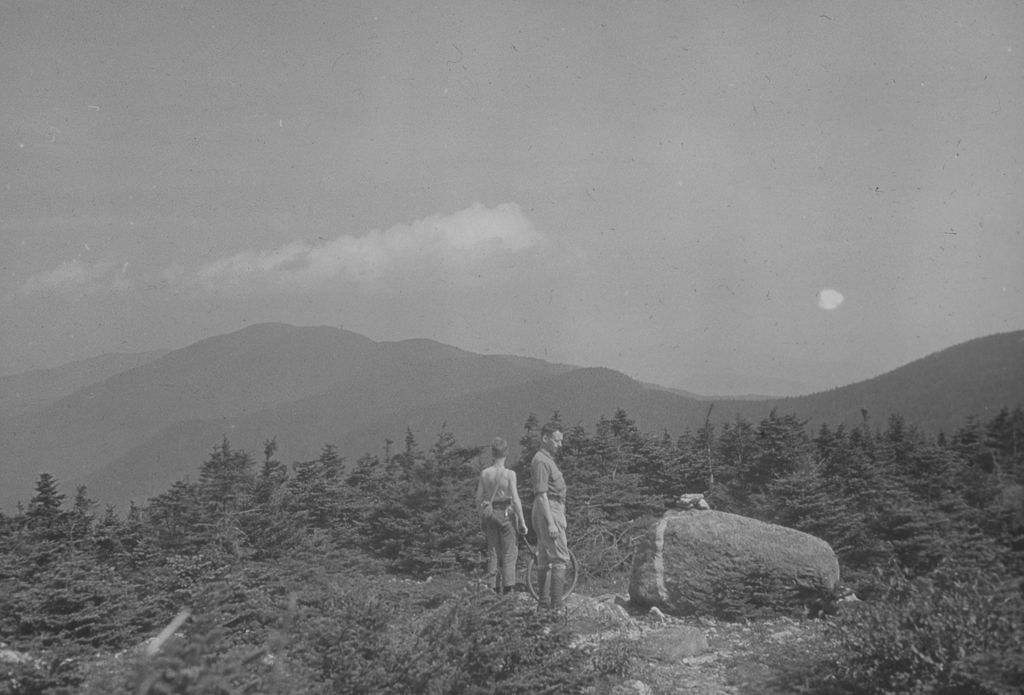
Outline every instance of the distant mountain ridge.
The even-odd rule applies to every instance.
[[[644,431],[679,434],[702,426],[711,401],[640,383],[614,370],[557,365],[530,358],[476,354],[429,340],[379,342],[339,328],[259,324],[182,348],[135,359],[128,369],[104,376],[102,368],[91,372],[97,379],[70,393],[52,390],[54,397],[0,419],[0,507],[32,497],[32,485],[43,470],[56,476],[68,495],[78,483],[87,484],[92,497],[124,507],[129,499],[143,501],[185,476],[193,475],[224,436],[235,446],[257,453],[266,439],[277,438],[282,461],[309,460],[330,443],[352,462],[366,452],[382,453],[386,438],[401,443],[408,427],[426,449],[445,425],[463,445],[481,445],[500,433],[516,447],[529,413],[545,419],[558,410],[564,423],[592,428],[598,419],[622,407]],[[757,422],[774,408],[807,419],[810,424],[858,424],[865,409],[880,427],[893,411],[926,432],[953,431],[970,415],[988,419],[1001,408],[1024,404],[1024,330],[981,338],[944,350],[870,380],[808,396],[750,401],[719,398],[712,412],[715,423],[742,417]],[[19,375],[21,388],[45,394],[45,376]]]
[[[0,418],[9,417],[37,410],[60,398],[122,372],[147,363],[166,355],[170,350],[160,350],[140,353],[110,353],[48,369],[41,369],[0,377]]]
[[[951,432],[964,425],[968,415],[985,421],[995,416],[1001,408],[1024,405],[1024,329],[975,339],[939,351],[879,376],[843,387],[805,396],[767,400],[760,404],[808,416],[816,423],[856,425],[862,420],[862,410],[882,427],[890,414],[898,414],[925,433]],[[736,408],[737,412],[749,417],[763,410],[743,403]]]
[[[425,339],[378,343],[358,334],[331,327],[296,327],[278,323],[257,325],[201,341],[113,375],[31,410],[0,420],[0,470],[4,483],[0,491],[0,507],[31,497],[32,485],[42,471],[53,473],[67,488],[113,465],[136,448],[146,451],[158,470],[174,481],[193,470],[222,436],[229,435],[247,418],[260,422],[257,414],[341,390],[350,406],[346,412],[362,408],[369,378],[372,388],[389,395],[389,402],[377,404],[369,417],[433,397],[445,386],[438,378],[418,385],[419,374],[452,375],[449,384],[460,393],[464,382],[471,388],[484,388],[569,369],[538,360],[481,356]],[[146,444],[169,428],[199,425],[217,431],[216,439],[193,442],[200,453],[180,439],[170,452]],[[281,442],[305,441],[302,432],[323,438],[310,446],[316,449],[333,439],[334,428],[320,431],[304,420],[297,424],[298,433],[282,432]],[[136,479],[133,466],[126,477],[145,496],[163,490]],[[108,499],[103,485],[89,489],[100,499]],[[395,375],[403,375],[406,388],[390,385]],[[262,448],[259,439],[244,445]]]

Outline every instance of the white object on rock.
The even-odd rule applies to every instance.
[[[653,690],[642,681],[633,679],[622,683],[614,687],[611,692],[611,695],[651,695]]]
[[[685,510],[693,509],[702,510],[708,510],[711,508],[702,494],[696,492],[691,494],[684,494],[680,495],[676,502],[676,507]]]

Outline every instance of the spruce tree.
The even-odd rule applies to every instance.
[[[286,483],[287,494],[284,508],[308,531],[318,530],[329,531],[341,515],[340,506],[342,502],[345,485],[345,474],[344,459],[339,455],[335,446],[327,445],[322,448],[320,455],[316,460],[293,463],[293,474]]]
[[[169,551],[180,552],[197,549],[204,541],[205,535],[202,529],[205,516],[202,511],[197,483],[180,480],[172,484],[169,489],[150,500],[145,510],[140,510],[140,514],[145,517],[145,526],[157,546]]]
[[[63,518],[62,506],[66,496],[58,491],[59,485],[56,479],[49,473],[41,473],[35,487],[36,493],[30,500],[27,508],[26,517],[29,527],[42,534],[54,534],[61,535],[60,527]]]

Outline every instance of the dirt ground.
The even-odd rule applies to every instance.
[[[681,693],[696,695],[767,695],[793,693],[792,687],[780,686],[777,681],[784,671],[820,647],[824,637],[824,624],[814,620],[801,621],[782,618],[747,624],[715,623],[695,625],[704,631],[709,647],[706,653],[672,662],[647,660],[630,675],[646,684],[654,695]]]
[[[617,631],[639,641],[641,657],[626,676],[603,685],[595,695],[622,695],[629,693],[659,695],[680,694],[697,695],[788,695],[798,691],[789,679],[783,684],[782,677],[806,664],[810,657],[822,654],[827,640],[827,623],[819,620],[782,617],[741,623],[733,623],[703,618],[676,618],[655,612],[639,613],[629,608],[623,596],[606,596],[600,597],[578,597],[570,603],[568,618],[584,639],[606,638]],[[665,650],[651,648],[660,634],[679,634],[679,646],[684,654],[659,654]]]

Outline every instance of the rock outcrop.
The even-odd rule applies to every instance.
[[[686,625],[676,625],[659,629],[645,634],[641,643],[640,650],[641,656],[648,660],[663,661],[674,663],[684,659],[700,655],[709,651],[709,644],[703,631],[697,627]]]
[[[741,609],[785,613],[798,612],[833,595],[839,582],[838,561],[831,547],[823,540],[795,530],[724,512],[708,510],[670,511],[652,525],[641,541],[634,558],[629,589],[630,602],[639,607],[654,606],[672,615],[727,615]]]

